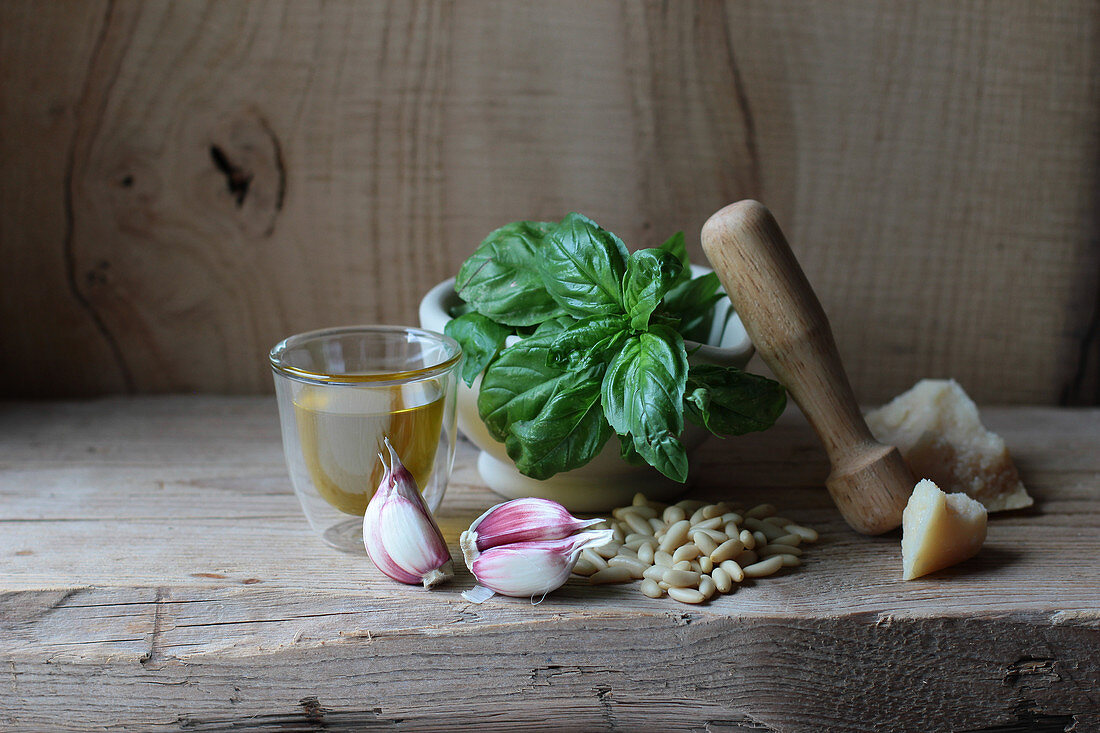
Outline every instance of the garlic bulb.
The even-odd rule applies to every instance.
[[[392,579],[408,584],[422,583],[425,588],[430,588],[453,577],[453,563],[445,541],[411,474],[404,466],[390,442],[386,438],[385,445],[389,453],[389,461],[379,487],[369,502],[364,516],[363,535],[367,554],[378,569]]]
[[[475,520],[467,531],[462,534],[460,542],[465,556],[475,549],[481,551],[500,545],[518,542],[559,539],[567,537],[577,531],[601,522],[601,519],[582,520],[572,516],[560,503],[540,498],[521,498],[498,504],[492,507]]]
[[[608,544],[614,534],[612,530],[593,530],[558,539],[525,541],[499,545],[483,551],[478,550],[475,543],[467,543],[472,551],[463,550],[467,565],[480,584],[502,595],[521,597],[544,595],[565,584],[583,549]]]

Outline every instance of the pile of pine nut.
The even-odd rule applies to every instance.
[[[613,541],[601,547],[583,550],[573,572],[588,577],[591,584],[623,583],[641,579],[641,593],[651,598],[669,597],[683,603],[698,604],[708,600],[717,593],[729,593],[746,578],[761,578],[774,574],[782,568],[801,566],[801,542],[817,542],[818,532],[776,514],[776,508],[770,504],[761,504],[746,511],[738,511],[723,502],[712,504],[695,500],[685,500],[669,505],[650,501],[640,493],[635,495],[631,506],[615,509],[605,525],[614,531]]]

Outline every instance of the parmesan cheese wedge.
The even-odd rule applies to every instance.
[[[982,504],[962,493],[945,494],[932,481],[925,479],[917,484],[903,513],[902,557],[903,561],[903,580],[910,580],[956,564],[973,556],[980,550],[986,536],[987,512]]]
[[[980,502],[991,512],[1023,508],[1034,504],[1022,482],[1002,438],[982,426],[977,406],[954,380],[922,380],[909,390],[882,407],[866,414],[867,424],[878,441],[898,448],[915,476],[928,478],[948,492],[961,491]]]

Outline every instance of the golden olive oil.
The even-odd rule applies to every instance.
[[[345,513],[361,516],[382,479],[385,469],[378,456],[387,437],[422,491],[430,477],[441,433],[444,401],[442,391],[436,382],[428,381],[381,387],[324,387],[304,386],[293,401],[304,462],[318,494],[334,507]]]

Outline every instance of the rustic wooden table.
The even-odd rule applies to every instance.
[[[592,586],[574,580],[539,604],[502,597],[474,606],[459,595],[473,580],[463,569],[450,585],[431,592],[392,583],[364,558],[329,550],[307,528],[285,473],[274,402],[271,398],[170,397],[7,405],[0,408],[0,667],[4,675],[0,727],[7,730],[135,728],[295,730],[480,728],[719,730],[1071,730],[1100,730],[1100,410],[985,409],[986,422],[1005,437],[1037,502],[1033,510],[994,517],[986,546],[973,561],[918,581],[901,582],[898,535],[866,539],[846,530],[820,485],[826,471],[825,457],[801,417],[792,411],[768,433],[709,445],[701,451],[695,495],[747,504],[766,499],[823,534],[798,571],[745,586],[701,608],[645,598],[634,586]],[[461,444],[451,487],[441,509],[441,526],[452,545],[470,520],[496,500],[475,474],[470,446]]]

